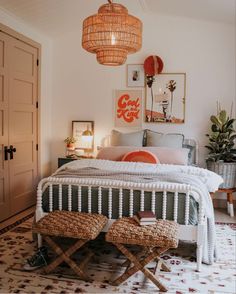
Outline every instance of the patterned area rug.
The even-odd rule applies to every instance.
[[[23,271],[23,266],[26,259],[33,254],[36,248],[36,243],[32,240],[31,229],[31,225],[32,219],[30,219],[0,237],[0,293],[39,293],[43,294],[50,293],[134,293],[159,293],[158,289],[139,272],[129,280],[118,287],[108,285],[109,278],[113,279],[124,270],[119,265],[124,261],[123,257],[115,248],[110,245],[105,243],[103,236],[97,240],[90,243],[90,247],[94,250],[96,258],[88,265],[88,272],[95,282],[87,283],[79,280],[67,266],[63,263],[53,274],[47,275],[43,274],[41,270],[30,272]],[[236,224],[232,225],[217,224],[217,241],[219,253],[219,260],[212,266],[203,265],[201,273],[196,272],[195,253],[195,248],[193,244],[181,243],[178,249],[169,251],[163,257],[172,269],[171,273],[160,272],[161,281],[169,288],[168,293],[174,293],[178,294],[185,293],[236,293]],[[75,260],[81,257],[77,254]],[[151,263],[150,268],[155,266]],[[52,252],[50,257],[54,258]]]

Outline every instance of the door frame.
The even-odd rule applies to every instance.
[[[37,161],[38,181],[42,178],[41,171],[41,121],[41,44],[27,37],[20,33],[1,23],[0,24],[0,31],[8,35],[37,49],[37,56],[38,62],[37,66],[38,72],[37,80],[38,78],[37,85],[37,101],[38,105],[37,110],[37,142],[38,146],[37,155]]]

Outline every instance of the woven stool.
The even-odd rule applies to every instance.
[[[44,268],[45,272],[48,273],[52,271],[60,264],[64,261],[73,269],[76,274],[86,281],[90,281],[90,279],[84,272],[84,268],[93,254],[90,250],[87,249],[88,253],[82,262],[78,265],[69,257],[74,253],[80,248],[87,242],[96,238],[101,231],[107,223],[107,219],[105,216],[98,214],[86,213],[63,211],[53,211],[48,214],[38,221],[33,227],[33,232],[42,235],[44,240],[48,243],[53,250],[59,255],[55,260]],[[75,243],[64,252],[59,246],[50,236],[65,237],[78,239]]]
[[[123,265],[127,266],[126,271],[111,284],[118,285],[122,283],[138,271],[141,270],[147,278],[148,278],[162,291],[167,291],[167,288],[161,283],[156,275],[155,276],[157,268],[161,268],[165,271],[170,271],[167,265],[160,259],[160,255],[162,254],[170,248],[176,248],[178,245],[177,233],[178,229],[178,224],[172,221],[158,220],[155,225],[141,226],[131,217],[124,217],[114,222],[106,235],[106,240],[114,244],[127,258],[127,259]],[[123,245],[130,245],[132,244],[141,246],[141,251],[135,255]],[[153,273],[144,266],[154,260],[158,261]]]

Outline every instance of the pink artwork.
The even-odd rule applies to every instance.
[[[180,124],[185,122],[185,117],[186,83],[186,73],[162,73],[148,79],[147,76],[146,87],[146,100],[145,111],[145,122],[156,123],[173,123]]]
[[[133,127],[138,127],[142,125],[142,91],[138,90],[116,90],[115,99],[115,126],[118,127],[122,127],[126,126]]]

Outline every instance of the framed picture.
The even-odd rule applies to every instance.
[[[75,146],[76,149],[81,149],[89,151],[93,151],[94,147],[94,121],[72,121],[72,136],[76,139]]]
[[[115,93],[115,127],[138,127],[142,125],[142,90],[116,90]]]
[[[150,79],[146,87],[145,112],[145,122],[175,123],[179,124],[185,122],[185,111],[186,89],[186,73],[162,73]]]
[[[144,87],[145,85],[145,78],[143,64],[130,64],[132,65],[127,65],[127,86],[130,87]]]

